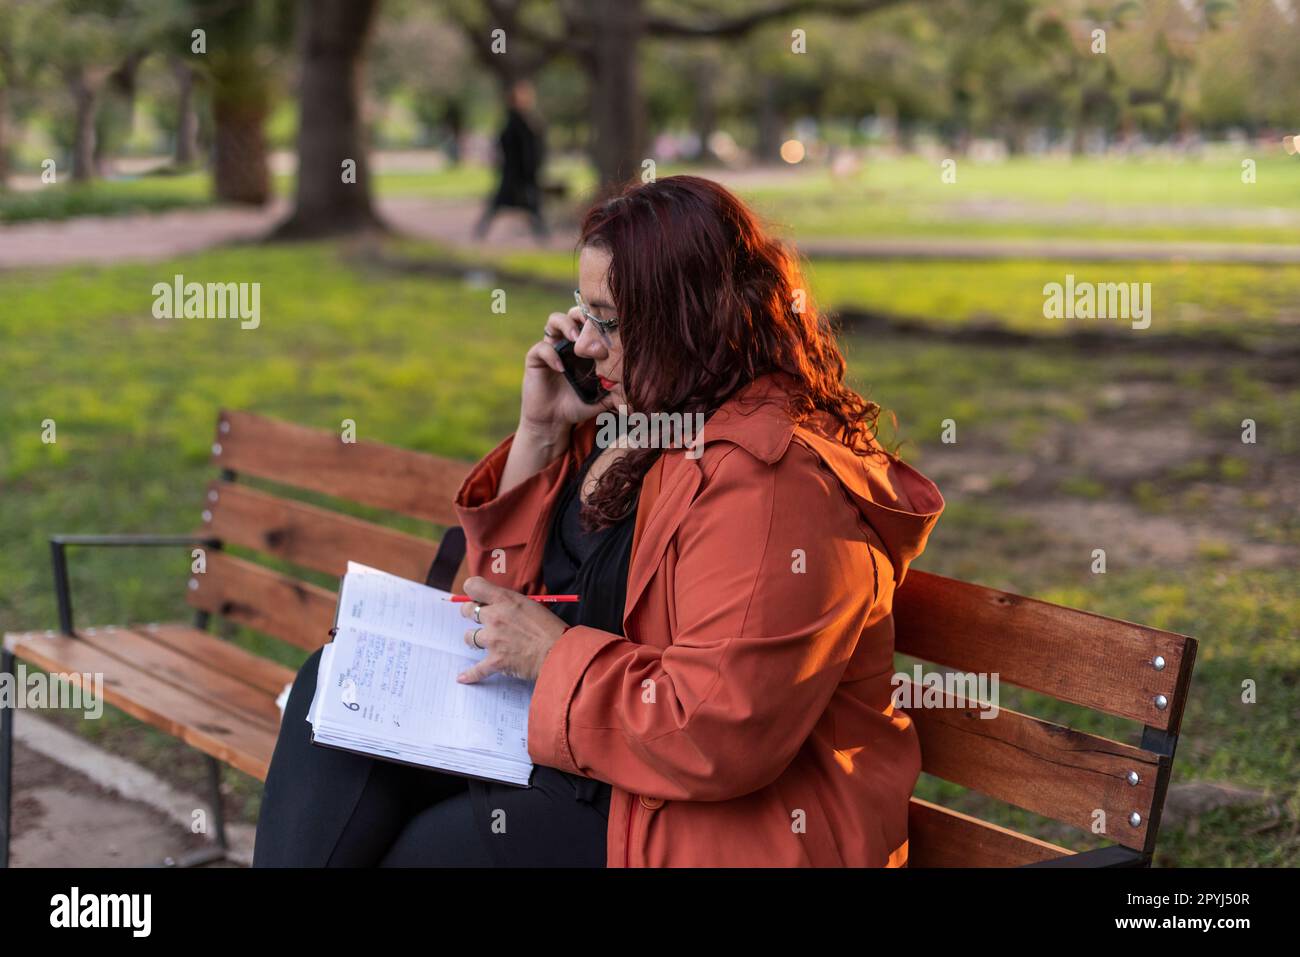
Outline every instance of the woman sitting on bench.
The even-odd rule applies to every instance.
[[[484,782],[311,745],[305,714],[315,687],[318,652],[304,665],[292,690],[266,785],[254,856],[258,866],[901,866],[907,861],[908,802],[921,766],[918,739],[910,719],[893,705],[893,594],[944,507],[935,485],[875,442],[878,407],[845,385],[845,363],[830,325],[811,304],[795,261],[733,194],[705,178],[675,176],[631,187],[588,211],[581,228],[578,306],[549,315],[542,338],[526,353],[519,427],[473,469],[455,499],[469,548],[465,640],[489,653],[460,679],[473,682],[500,671],[535,682],[528,723],[528,750],[536,766],[529,789]],[[590,405],[569,385],[557,346],[567,339],[595,366],[604,394]],[[638,412],[656,422],[704,422],[700,435],[683,429],[687,448],[671,447],[662,430],[631,427]],[[577,604],[542,604],[523,597],[539,593],[580,595]]]

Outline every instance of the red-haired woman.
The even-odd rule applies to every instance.
[[[908,801],[921,766],[917,734],[907,715],[892,706],[893,644],[892,596],[944,507],[935,484],[879,446],[874,436],[878,408],[844,384],[845,363],[828,322],[812,307],[794,260],[733,194],[706,178],[675,176],[627,188],[590,209],[581,227],[578,306],[552,315],[526,358],[519,427],[473,469],[455,500],[468,544],[467,641],[489,651],[461,680],[479,682],[497,670],[534,681],[527,744],[536,766],[530,789],[463,780],[335,752],[310,759],[307,780],[329,780],[323,761],[352,760],[344,804],[324,825],[292,807],[295,788],[273,763],[257,845],[262,862],[660,866],[900,866],[907,862]],[[605,440],[597,415],[621,407],[623,415],[661,413],[700,417],[705,425],[689,449]],[[567,383],[554,345],[566,336],[595,366],[607,394],[596,404],[584,403]],[[579,604],[545,606],[522,597],[542,593],[578,593]],[[290,699],[286,724],[311,696],[315,673]],[[303,751],[301,716],[293,741],[276,750]]]

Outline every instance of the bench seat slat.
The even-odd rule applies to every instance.
[[[1190,638],[912,569],[895,595],[894,610],[897,652],[970,673],[999,674],[1001,681],[1050,695],[1059,699],[1177,733],[1185,684],[1179,681]],[[1156,695],[1165,695],[1170,704],[1163,711],[1155,705]],[[1160,671],[1151,664],[1156,655],[1164,656],[1166,666]]]
[[[423,581],[437,550],[437,542],[376,525],[366,521],[234,483],[216,481],[209,486],[207,510],[212,519],[204,524],[203,534],[219,538],[225,543],[248,547],[327,574],[342,575],[350,559],[411,580]]]
[[[211,667],[275,697],[279,695],[285,685],[293,680],[296,674],[293,670],[270,659],[262,657],[228,641],[184,623],[159,623],[134,626],[134,630],[170,647],[179,653],[210,665]]]
[[[47,671],[68,673],[73,680],[81,673],[102,673],[104,700],[142,721],[186,742],[195,748],[264,781],[277,738],[276,730],[198,697],[134,667],[79,638],[41,632],[6,634],[5,647],[17,656]]]
[[[909,867],[1014,867],[1074,855],[1073,851],[927,801],[913,796],[909,806]]]
[[[344,442],[337,433],[276,420],[246,412],[223,410],[218,418],[218,435],[212,461],[219,467],[393,511],[446,526],[459,522],[451,503],[471,467],[466,463],[371,441]]]
[[[220,707],[229,708],[248,720],[278,730],[280,713],[273,696],[211,666],[155,640],[142,630],[138,631],[128,627],[78,629],[78,637],[127,665]]]

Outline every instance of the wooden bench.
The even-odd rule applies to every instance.
[[[371,442],[343,443],[338,435],[241,412],[221,412],[211,458],[221,475],[208,487],[199,531],[184,536],[57,536],[51,540],[60,629],[5,634],[2,668],[12,674],[16,657],[51,672],[103,674],[105,701],[207,754],[216,846],[183,862],[198,863],[222,856],[227,848],[218,786],[222,762],[264,781],[281,719],[275,700],[295,672],[208,632],[214,615],[310,651],[326,642],[336,603],[333,591],[229,552],[235,546],[294,566],[338,576],[350,559],[445,588],[459,588],[465,544],[451,502],[469,468],[468,464]],[[913,570],[896,597],[897,651],[951,670],[1000,674],[1000,680],[1143,725],[1140,746],[1128,745],[1003,709],[996,720],[981,720],[974,709],[908,709],[919,730],[926,773],[1086,831],[1098,810],[1105,812],[1109,847],[1078,853],[918,798],[911,799],[910,865],[928,867],[1050,865],[1143,866],[1151,860],[1197,645],[1193,639]],[[188,577],[186,598],[197,611],[193,623],[74,628],[65,552],[72,546],[167,546],[205,549],[206,572]],[[448,530],[438,542],[253,487],[247,476],[405,515]],[[12,711],[4,708],[0,735],[0,863],[7,864],[12,770]]]

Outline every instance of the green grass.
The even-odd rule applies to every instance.
[[[1300,267],[1223,264],[1039,262],[917,262],[861,263],[813,261],[809,273],[818,299],[837,309],[863,303],[880,312],[941,323],[991,322],[1037,336],[1108,329],[1138,340],[1148,334],[1201,334],[1208,330],[1244,338],[1291,336],[1287,329],[1300,319]],[[1133,329],[1133,322],[1122,319],[1051,319],[1044,317],[1045,286],[1050,283],[1064,284],[1069,273],[1076,283],[1151,283],[1151,320],[1149,329]]]
[[[176,208],[210,205],[210,179],[206,173],[194,172],[170,176],[158,175],[129,179],[96,181],[88,184],[60,182],[29,191],[0,191],[0,222],[19,222],[41,220],[60,220],[82,216],[110,216],[144,212],[155,212]]]
[[[988,324],[1043,337],[1102,330],[1139,342],[1148,335],[1198,336],[1210,331],[1228,338],[1261,345],[1294,343],[1293,327],[1300,322],[1300,266],[1164,263],[1099,263],[1047,261],[847,261],[805,260],[814,300],[829,311],[863,310],[939,327]],[[1052,319],[1044,317],[1045,286],[1050,283],[1065,284],[1067,272],[1077,283],[1150,283],[1151,321],[1148,329],[1134,329],[1132,321],[1121,319]],[[526,250],[495,255],[493,261],[506,268],[555,280],[566,280],[574,274],[575,257],[571,252]],[[402,247],[407,256],[434,255],[436,248],[425,243],[405,243]]]
[[[56,531],[189,531],[197,526],[217,408],[245,408],[329,429],[352,417],[360,436],[470,460],[487,451],[517,419],[521,356],[555,297],[524,286],[510,289],[508,315],[491,312],[490,290],[358,265],[329,244],[217,250],[169,262],[0,273],[0,338],[5,344],[0,396],[0,583],[0,629],[46,628],[55,622],[45,537]],[[922,567],[1199,637],[1203,646],[1179,752],[1176,780],[1224,780],[1269,791],[1297,817],[1295,787],[1300,765],[1289,723],[1300,705],[1296,632],[1300,608],[1290,567],[1240,567],[1232,542],[1207,542],[1187,564],[1135,565],[1116,557],[1110,575],[1092,576],[1065,531],[1021,513],[1016,495],[983,498],[953,492]],[[844,341],[854,384],[898,417],[884,429],[922,469],[941,466],[951,449],[938,442],[943,419],[958,421],[959,447],[986,450],[1008,464],[1049,465],[1039,444],[1057,433],[1076,438],[1113,413],[1105,387],[1142,380],[1176,388],[1184,400],[1148,413],[1173,427],[1194,428],[1207,444],[1234,442],[1245,408],[1258,422],[1262,446],[1279,466],[1298,453],[1300,388],[1251,362],[1118,351],[1095,355],[1054,347],[1009,349],[894,336],[848,335]],[[82,624],[184,619],[185,553],[74,550],[73,582]],[[1297,543],[1295,520],[1277,520],[1271,467],[1241,445],[1230,457],[1198,452],[1126,492],[1135,505],[1155,504],[1165,516],[1194,518],[1206,507],[1188,494],[1202,487],[1257,496],[1253,540]],[[179,272],[191,280],[261,282],[261,326],[242,331],[235,320],[161,320],[151,317],[152,285]],[[1160,863],[1300,862],[1295,842],[1280,844],[1251,812],[1217,814],[1217,830],[1194,841],[1175,831],[1162,838]],[[105,743],[201,786],[203,768],[166,738],[113,711],[100,723],[73,722]],[[948,283],[945,265],[900,272],[891,291],[876,273],[857,291],[839,293],[930,303],[931,287]],[[1049,493],[1089,503],[1127,494],[1097,482],[1084,462]],[[1022,695],[1024,710],[1105,733],[1132,735],[1040,696]],[[257,812],[256,783],[230,771],[228,780],[245,819]],[[964,795],[959,799],[994,820],[1030,827],[1029,816]],[[239,631],[232,637],[294,665],[303,654]],[[835,287],[819,265],[813,294],[826,302]],[[1241,681],[1258,685],[1258,705],[1241,704]],[[1206,285],[1254,296],[1251,282]],[[58,428],[54,445],[40,441],[47,418]],[[927,781],[922,796],[948,791]],[[560,256],[543,261],[559,277]],[[1064,841],[1050,826],[1035,832]]]
[[[851,176],[835,177],[825,168],[781,169],[749,176],[740,191],[773,226],[800,240],[849,238],[1102,239],[1291,243],[1297,238],[1293,211],[1300,207],[1300,182],[1295,159],[1280,154],[1256,157],[1256,183],[1241,182],[1241,156],[1231,148],[1215,147],[1201,159],[1015,158],[999,163],[959,162],[957,183],[943,184],[938,161],[919,157],[869,160]],[[0,222],[121,213],[211,202],[207,174],[195,174],[103,182],[85,188],[62,184],[27,193],[0,194]],[[490,191],[495,174],[487,167],[462,165],[453,169],[413,172],[393,170],[376,174],[376,194],[382,197],[479,199]],[[591,195],[596,182],[588,165],[579,156],[557,156],[546,170],[547,180],[565,182],[573,199]],[[659,176],[682,172],[726,177],[715,169],[661,163]],[[276,175],[273,188],[278,196],[292,196],[293,176]],[[1233,211],[1264,218],[1238,222]]]
[[[1294,243],[1295,224],[1235,224],[1217,212],[1228,209],[1294,211],[1300,203],[1300,179],[1296,175],[1297,160],[1283,155],[1256,156],[1256,182],[1242,183],[1241,154],[1221,147],[1200,160],[1023,157],[992,164],[959,159],[956,183],[943,183],[939,160],[909,157],[868,161],[854,174],[837,179],[828,170],[811,168],[803,175],[746,190],[746,195],[769,220],[801,237],[894,236],[1183,240]],[[1179,219],[1184,210],[1202,215],[1189,223]]]
[[[1219,149],[1200,160],[1014,158],[1002,163],[960,162],[957,183],[942,183],[938,162],[916,157],[871,160],[854,174],[838,178],[825,168],[779,169],[763,174],[738,190],[774,228],[797,239],[884,238],[1058,239],[1295,243],[1295,222],[1269,223],[1268,215],[1289,216],[1300,204],[1296,161],[1286,156],[1257,156],[1256,183],[1241,182],[1240,156]],[[461,170],[383,175],[379,179],[379,194],[446,198],[483,195],[492,183],[487,170]],[[595,184],[588,167],[569,158],[547,170],[550,177],[567,181],[574,197],[587,195]],[[726,178],[726,172],[682,164],[659,164],[659,177],[681,173]],[[1233,223],[1228,213],[1235,209],[1265,217],[1263,222]],[[1191,222],[1178,218],[1189,211]]]
[[[1300,160],[1283,155],[1280,142],[1272,155],[1217,146],[1200,159],[1092,157],[1013,157],[999,163],[958,159],[956,183],[942,182],[940,160],[912,156],[865,161],[858,172],[841,180],[861,190],[875,190],[924,201],[949,201],[955,192],[971,197],[1013,199],[1038,203],[1091,202],[1122,206],[1220,207],[1239,206],[1294,208],[1300,203],[1300,183],[1293,174]],[[835,181],[829,172],[810,168],[808,175],[779,186],[756,189],[756,196],[804,196],[824,194]],[[1256,183],[1247,185],[1241,181],[1241,159],[1249,157],[1256,161]]]
[[[97,180],[85,185],[65,180],[30,190],[0,192],[0,222],[23,222],[41,220],[61,220],[81,216],[108,216],[212,205],[214,201],[211,177],[205,170],[179,173],[163,173],[131,178]],[[488,195],[495,181],[495,172],[487,166],[462,165],[429,172],[384,171],[375,173],[374,185],[376,196],[425,199],[478,198]],[[546,180],[566,183],[572,195],[582,195],[592,189],[596,179],[587,165],[572,158],[559,158],[548,167]],[[292,198],[296,184],[293,174],[273,174],[272,195]]]

